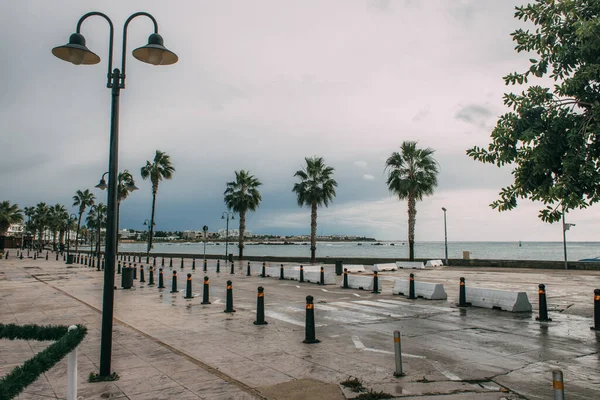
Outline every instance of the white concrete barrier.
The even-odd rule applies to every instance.
[[[311,271],[307,272],[305,270],[304,275],[304,279],[306,282],[319,284],[320,282],[320,270],[319,272],[315,272]],[[324,281],[325,285],[329,285],[336,284],[336,278],[334,273],[332,272],[325,272],[324,275]]]
[[[476,307],[490,308],[494,308],[512,312],[529,312],[533,311],[526,292],[519,292],[494,289],[478,288],[466,287],[466,302]],[[456,298],[456,303],[457,305],[460,299]]]
[[[443,264],[442,260],[428,260],[425,265],[427,267],[436,267],[443,266]]]
[[[405,261],[397,261],[396,264],[398,268],[419,269],[425,268],[424,267],[423,262]]]
[[[310,265],[312,266],[303,266],[305,273],[308,272],[320,272],[320,267],[322,266],[314,266]],[[298,272],[300,268],[299,266],[295,266],[290,268],[294,269],[292,270],[298,270]],[[287,271],[287,268],[286,269]]]
[[[348,278],[348,287],[351,288],[364,290],[373,291],[373,276],[356,276],[348,275],[347,280]],[[381,291],[381,281],[382,280],[378,279],[378,291]],[[343,287],[343,283],[339,287]]]
[[[284,277],[285,279],[294,280],[299,280],[300,276],[300,271],[298,268],[297,270],[293,269],[284,268]]]
[[[442,284],[438,284],[415,281],[415,296],[433,300],[442,300],[447,299],[447,295]],[[396,294],[409,296],[409,280],[394,279],[394,286],[391,293]]]
[[[384,263],[382,264],[374,264],[372,270],[373,271],[378,271],[376,272],[383,271],[394,271],[398,269],[398,266],[394,263]]]
[[[280,268],[278,267],[265,267],[265,275],[269,277],[274,277],[278,278],[280,274]]]
[[[348,273],[356,273],[365,272],[365,268],[364,265],[346,264],[342,266],[347,270]]]

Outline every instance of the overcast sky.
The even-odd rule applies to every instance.
[[[1,154],[0,161],[0,200],[9,200],[23,207],[43,201],[71,206],[75,190],[88,188],[105,201],[107,193],[93,188],[108,167],[110,92],[106,87],[108,25],[99,17],[87,19],[82,28],[88,47],[103,59],[97,66],[75,66],[53,57],[51,48],[66,43],[80,16],[94,10],[108,14],[115,25],[115,67],[120,67],[123,22],[133,11],[148,11],[156,17],[166,46],[181,58],[176,65],[156,67],[136,61],[130,51],[145,44],[153,26],[148,19],[138,18],[129,25],[126,89],[121,92],[120,147],[119,168],[133,171],[139,189],[121,205],[121,227],[141,229],[151,210],[151,185],[140,177],[139,170],[158,148],[172,156],[176,170],[173,180],[160,183],[156,219],[158,230],[200,229],[205,224],[213,231],[225,227],[221,217],[225,184],[234,178],[234,170],[247,169],[263,182],[261,207],[247,216],[247,229],[257,233],[306,234],[310,231],[310,209],[298,207],[292,191],[294,172],[302,167],[305,156],[320,155],[333,168],[339,185],[336,198],[328,208],[319,209],[318,233],[364,235],[384,239],[407,240],[407,204],[390,195],[385,185],[384,160],[406,140],[417,140],[422,147],[432,147],[440,165],[439,186],[434,195],[417,204],[417,241],[444,240],[442,206],[447,208],[449,240],[562,241],[562,226],[546,224],[537,219],[538,204],[520,200],[517,210],[501,213],[488,207],[502,187],[512,182],[509,168],[500,169],[471,160],[464,151],[473,145],[486,146],[497,117],[506,111],[501,96],[507,90],[501,77],[512,71],[527,69],[529,55],[515,53],[510,33],[522,24],[513,18],[515,0],[442,0],[176,1],[43,1],[19,0],[0,3],[0,33],[2,38],[0,109]],[[599,206],[569,214],[568,221],[578,225],[567,233],[570,241],[599,241]]]

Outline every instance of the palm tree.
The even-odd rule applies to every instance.
[[[36,230],[38,234],[38,245],[43,246],[43,242],[46,229],[49,223],[49,208],[45,202],[41,202],[36,205],[34,214],[32,217],[32,222],[34,229],[34,235]]]
[[[49,221],[48,219],[49,227],[53,235],[53,249],[57,250],[56,249],[56,245],[58,233],[64,229],[65,221],[68,217],[68,213],[66,209],[63,205],[57,204],[49,208]]]
[[[240,261],[243,257],[244,241],[244,236],[246,221],[245,219],[247,211],[255,211],[258,207],[262,199],[257,187],[263,184],[257,178],[249,174],[249,171],[241,170],[235,172],[236,180],[226,184],[226,189],[224,193],[224,201],[228,209],[232,210],[240,215],[239,222],[239,237],[238,241],[239,255]]]
[[[0,204],[0,236],[6,236],[8,230],[12,224],[21,223],[23,220],[23,212],[16,203],[11,205],[9,201],[2,201]]]
[[[32,207],[26,207],[22,210],[24,211],[24,215],[28,217],[28,220],[26,226],[27,226],[27,230],[31,229],[31,217],[34,215],[35,211],[35,207],[31,206]]]
[[[414,240],[416,216],[416,202],[422,200],[424,196],[428,196],[432,195],[437,185],[438,164],[432,155],[436,151],[430,148],[423,149],[417,148],[417,142],[413,141],[403,141],[400,153],[395,152],[386,160],[385,168],[388,172],[387,184],[390,191],[397,196],[401,200],[408,199],[408,225],[409,259],[414,261]]]
[[[78,242],[81,224],[82,216],[86,208],[93,205],[95,201],[95,196],[87,188],[85,191],[77,190],[75,196],[73,196],[73,206],[79,206],[79,214],[76,235],[75,252],[79,251],[78,250]]]
[[[107,206],[102,203],[100,203],[92,206],[86,218],[86,224],[89,229],[95,229],[96,233],[96,253],[99,254],[101,241],[100,236],[102,228],[106,228]]]
[[[171,179],[174,172],[175,172],[175,168],[172,166],[170,156],[163,152],[156,150],[156,153],[153,162],[147,161],[145,166],[141,168],[141,177],[145,180],[150,178],[152,185],[152,207],[150,223],[150,231],[148,243],[147,254],[152,250],[152,238],[153,237],[156,200],[159,182],[163,179]]]
[[[298,206],[306,206],[311,208],[311,263],[315,263],[317,221],[317,210],[318,206],[323,206],[328,207],[330,201],[332,201],[336,195],[335,189],[338,183],[332,177],[334,169],[325,165],[322,157],[305,157],[306,166],[296,172],[293,176],[300,178],[300,182],[294,184],[292,191],[296,193]]]

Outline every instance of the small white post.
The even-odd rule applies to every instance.
[[[402,363],[401,342],[401,338],[400,331],[396,330],[394,332],[394,340],[395,356],[396,370],[394,374],[394,376],[398,377],[404,375],[402,369]]]
[[[553,369],[552,372],[553,387],[554,395],[554,400],[565,400],[564,393],[563,374],[561,370],[557,369]]]
[[[77,369],[78,371],[77,362],[77,346],[72,352],[68,354],[67,367],[67,377],[68,381],[67,394],[67,400],[77,400]],[[67,329],[70,331],[77,329],[77,326],[72,325]]]

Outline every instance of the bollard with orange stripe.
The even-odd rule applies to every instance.
[[[159,289],[163,289],[165,288],[164,283],[163,269],[161,267],[159,270],[159,282],[158,287]]]
[[[220,271],[220,260],[217,260],[216,271],[218,274]]]
[[[378,289],[379,288],[378,281],[378,273],[377,271],[373,271],[373,289],[371,293],[376,294],[380,293]]]
[[[172,257],[170,257],[169,262],[169,267],[172,268],[173,266],[173,261]]]
[[[162,256],[161,265],[161,267],[164,267],[165,265],[165,260],[164,256]]]
[[[563,375],[562,371],[558,369],[554,369],[553,371],[552,369],[552,375],[554,398],[556,400],[563,400],[565,399],[564,394],[564,390]]]
[[[349,289],[348,278],[348,273],[347,268],[344,268],[343,273],[343,288],[347,289],[348,287]]]
[[[184,259],[182,256],[181,261],[180,267],[183,271],[184,267]]]
[[[594,292],[594,326],[591,327],[592,330],[600,331],[600,289],[595,289]]]
[[[152,265],[149,269],[149,281],[148,286],[154,286],[154,268]]]
[[[203,300],[201,304],[211,304],[209,300],[209,280],[208,276],[206,276],[204,277],[203,288]]]
[[[269,323],[265,321],[264,316],[264,288],[262,287],[258,287],[257,300],[257,317],[255,322],[253,323],[256,325],[265,325]]]
[[[547,301],[546,298],[545,285],[543,284],[539,284],[538,286],[539,302],[539,316],[535,319],[541,322],[549,322],[553,320],[549,318],[548,317]]]
[[[117,274],[121,274],[121,261],[118,261]]]
[[[178,292],[177,287],[177,271],[175,270],[173,271],[172,280],[172,289],[170,293],[176,293]]]
[[[321,341],[317,339],[316,340],[315,325],[314,309],[313,296],[306,296],[306,309],[305,332],[305,340],[302,342],[308,344],[318,343]]]
[[[49,258],[49,253],[47,250],[45,259],[48,260]],[[8,255],[8,251],[6,255],[7,257]]]
[[[208,260],[204,259],[203,267],[203,271],[206,272],[207,272],[207,261]]]
[[[265,264],[266,264],[263,260],[261,274],[260,276],[264,278],[265,276],[266,278],[266,269]]]
[[[236,312],[233,308],[233,300],[232,285],[232,281],[228,280],[227,282],[226,291],[226,309],[223,311],[226,313],[231,313]]]
[[[324,271],[324,267],[322,266],[321,265],[320,272],[320,280],[319,284],[321,285],[325,285]]]
[[[416,299],[415,292],[415,286],[414,277],[414,273],[410,273],[409,284],[409,294],[408,299]]]
[[[156,267],[156,256],[154,256],[153,259],[153,265],[152,263],[153,267]]]
[[[232,260],[230,270],[230,274],[235,274],[234,269],[234,263]]]
[[[299,282],[304,282],[304,269],[303,265],[300,265]]]
[[[192,276],[189,272],[187,275],[186,289],[186,293],[185,298],[187,299],[191,299],[193,298],[192,291]]]
[[[248,261],[247,266],[247,272],[246,276],[251,276],[251,266],[250,261]]]
[[[460,277],[459,290],[459,302],[458,306],[461,307],[466,307],[469,305],[468,304],[466,300],[466,290],[465,279],[464,277]]]
[[[282,263],[280,266],[280,274],[279,278],[280,280],[284,280],[285,279],[284,276],[284,266]]]
[[[395,371],[394,376],[399,377],[404,376],[402,364],[401,338],[401,334],[399,330],[394,330],[394,338],[395,360]]]
[[[135,262],[133,265],[133,279],[136,280],[137,280],[137,265]],[[135,260],[135,255],[134,258]]]
[[[192,266],[192,270],[194,270],[195,272],[196,268],[196,261],[194,256],[193,258]]]
[[[139,282],[141,283],[145,283],[144,267],[143,265],[140,265],[140,278]]]

